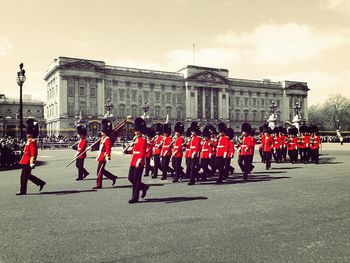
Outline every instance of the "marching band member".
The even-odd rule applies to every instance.
[[[142,182],[142,174],[145,163],[145,158],[147,146],[147,139],[142,136],[146,131],[147,127],[146,128],[146,123],[143,118],[137,117],[134,122],[134,131],[136,139],[135,140],[132,151],[128,152],[133,154],[130,164],[128,179],[132,183],[133,187],[132,194],[132,198],[128,201],[130,204],[138,202],[139,196],[140,191],[142,191],[141,198],[144,198],[149,188],[150,187]]]
[[[304,153],[304,164],[308,163],[310,159],[311,155],[310,138],[311,138],[310,133],[310,127],[307,127],[306,125],[306,129],[304,134],[302,138],[305,146]]]
[[[218,168],[219,172],[219,177],[217,181],[217,183],[222,183],[225,175],[225,167],[224,165],[226,156],[227,156],[229,148],[229,141],[227,137],[226,138],[225,133],[227,130],[227,125],[222,122],[218,124],[218,126],[219,136],[217,146],[215,164],[217,170]]]
[[[34,169],[38,153],[37,147],[37,143],[35,139],[39,135],[38,123],[33,119],[28,119],[26,122],[27,126],[26,129],[27,137],[27,141],[24,148],[23,155],[19,163],[22,165],[22,169],[20,183],[20,191],[16,195],[27,195],[27,188],[28,180],[32,181],[35,185],[39,186],[39,191],[41,191],[46,183],[46,182],[42,180],[31,174],[32,169]]]
[[[300,161],[301,163],[305,163],[307,158],[306,156],[307,150],[306,151],[307,145],[306,146],[307,142],[305,135],[308,128],[308,127],[304,125],[303,125],[299,127],[300,134],[298,138],[298,148],[300,157]]]
[[[310,142],[311,154],[312,162],[315,162],[313,163],[318,164],[319,160],[319,149],[321,145],[321,139],[318,133],[318,127],[314,125],[310,129],[312,134],[311,135]]]
[[[171,150],[172,137],[170,136],[171,132],[171,125],[167,123],[164,123],[163,126],[163,134],[162,147],[160,156],[161,156],[162,167],[162,171],[163,173],[161,179],[162,180],[166,180],[167,178],[167,174],[169,166],[171,156],[172,152]]]
[[[203,138],[201,144],[202,144],[201,148],[200,157],[200,167],[202,168],[203,172],[202,177],[202,181],[207,181],[207,178],[210,173],[211,175],[211,171],[209,168],[209,164],[211,160],[210,157],[212,149],[211,150],[210,143],[210,137],[212,132],[211,127],[211,125],[207,125],[203,130],[202,136]]]
[[[259,133],[260,137],[260,143],[259,150],[259,154],[261,158],[261,162],[263,163],[265,162],[263,152],[263,147],[261,141],[262,141],[264,136],[263,127],[261,126],[259,127],[260,135]]]
[[[155,142],[154,144],[153,137],[155,136],[155,132],[153,128],[152,127],[148,127],[146,131],[147,139],[147,146],[145,158],[145,162],[146,162],[145,166],[146,166],[145,170],[145,174],[144,176],[148,177],[152,169],[151,164],[151,160],[153,153],[153,149]]]
[[[173,146],[172,161],[172,165],[175,171],[175,176],[173,180],[174,183],[178,182],[180,175],[182,172],[181,166],[182,158],[183,155],[182,148],[184,141],[182,135],[184,131],[184,126],[182,122],[177,122],[174,128],[175,132],[175,136],[173,138],[174,143]]]
[[[281,157],[282,161],[284,161],[285,162],[287,158],[287,141],[286,143],[287,139],[287,132],[286,128],[283,128],[282,126],[280,135],[281,137],[281,147],[282,145],[281,152]]]
[[[273,139],[271,135],[272,133],[272,129],[266,125],[263,125],[264,136],[262,142],[264,158],[266,166],[266,170],[269,170],[271,166],[272,151],[273,145]]]
[[[247,180],[248,179],[248,175],[251,169],[251,165],[249,156],[252,146],[251,138],[249,136],[250,131],[251,133],[251,128],[250,124],[246,123],[244,123],[243,122],[241,132],[242,130],[242,138],[241,143],[237,146],[240,147],[240,148],[238,160],[238,163],[243,173],[243,180]]]
[[[280,163],[281,161],[281,155],[282,139],[280,135],[280,127],[275,127],[273,130],[273,142],[274,140],[273,149],[273,156],[275,160],[276,163]]]
[[[154,148],[153,155],[154,161],[153,174],[152,178],[157,178],[158,174],[158,170],[161,169],[161,164],[160,155],[162,146],[163,138],[161,134],[163,129],[163,124],[159,123],[156,123],[155,125],[155,129],[156,135],[154,138]]]
[[[290,160],[290,161],[292,164],[297,163],[298,155],[298,137],[297,139],[298,129],[294,127],[288,130],[289,136],[286,143],[287,143],[288,153]]]
[[[114,175],[105,169],[106,164],[111,160],[111,151],[112,143],[110,138],[109,135],[112,130],[112,123],[110,120],[106,119],[102,119],[101,124],[102,127],[100,132],[101,134],[99,149],[98,155],[96,159],[98,163],[97,172],[97,183],[95,187],[92,188],[95,189],[100,189],[102,188],[103,176],[104,174],[108,179],[112,180],[112,186],[114,186],[116,182],[117,176]]]
[[[84,168],[84,162],[86,157],[86,153],[79,155],[84,152],[86,152],[85,151],[87,147],[87,141],[86,139],[87,131],[85,127],[81,125],[78,125],[77,127],[77,131],[79,138],[79,140],[77,148],[78,151],[76,155],[76,156],[80,155],[79,156],[76,160],[76,166],[78,169],[78,176],[76,179],[77,181],[82,180],[89,175],[88,171]]]
[[[215,127],[211,125],[210,124],[211,128],[211,135],[210,144],[211,150],[210,159],[210,163],[211,171],[212,175],[215,175],[216,169],[215,160],[216,156],[217,140],[217,131]]]
[[[197,178],[198,178],[199,164],[199,155],[201,144],[201,139],[198,135],[200,134],[200,128],[197,122],[192,122],[190,128],[191,134],[190,149],[189,153],[190,157],[189,156],[190,162],[189,160],[190,172],[190,181],[187,185],[194,185]]]
[[[255,129],[251,129],[251,131],[248,135],[251,140],[251,146],[249,150],[249,160],[248,158],[250,166],[249,172],[250,174],[252,170],[253,170],[255,166],[253,165],[253,161],[255,149],[255,145],[257,144],[257,141],[255,137]]]
[[[186,131],[186,141],[184,142],[185,154],[186,170],[185,176],[186,178],[190,178],[190,149],[191,135],[191,131],[190,126]]]

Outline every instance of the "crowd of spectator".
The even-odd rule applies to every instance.
[[[25,141],[17,138],[7,137],[0,137],[0,169],[9,169],[18,167],[23,151],[24,145],[25,145]]]

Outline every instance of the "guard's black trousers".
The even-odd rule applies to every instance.
[[[158,171],[161,167],[160,156],[159,154],[155,155],[154,156],[154,162],[153,173],[153,177],[157,177],[158,175]]]
[[[211,160],[210,158],[203,158],[201,159],[200,160],[200,167],[202,168],[203,172],[202,178],[203,180],[207,180],[207,177],[211,174],[211,170],[209,168],[209,164]]]
[[[221,157],[216,157],[215,163],[216,168],[219,172],[219,176],[218,181],[222,181],[225,175],[225,158]]]
[[[25,164],[27,165],[23,165],[21,174],[20,185],[21,183],[20,189],[20,193],[25,194],[27,193],[27,188],[28,180],[29,180],[38,186],[45,184],[45,182],[37,177],[31,174],[31,171],[32,169],[29,164]]]
[[[177,180],[180,179],[180,175],[182,174],[181,164],[182,160],[182,157],[173,157],[172,160],[172,165],[175,171],[175,178],[173,178]]]
[[[239,155],[238,159],[238,163],[243,173],[243,178],[246,179],[251,169],[250,156],[248,155]]]
[[[76,161],[76,166],[78,169],[78,179],[82,179],[88,175],[89,174],[87,170],[84,168],[84,164],[85,158],[78,158]]]
[[[271,165],[272,152],[270,151],[264,151],[263,154],[264,152],[264,157],[266,165],[266,170],[270,169]]]
[[[196,178],[198,178],[198,172],[200,168],[199,165],[199,158],[197,157],[193,158],[187,158],[191,161],[189,161],[190,171],[190,183],[195,183]]]
[[[141,182],[142,177],[142,173],[144,168],[143,166],[135,167],[136,166],[131,166],[130,165],[128,178],[131,183],[132,183],[133,187],[132,192],[132,197],[131,199],[135,201],[138,201],[140,191],[143,190],[147,189],[149,187],[147,185]]]

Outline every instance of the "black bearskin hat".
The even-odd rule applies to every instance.
[[[165,123],[163,124],[163,128],[162,132],[165,133],[169,134],[170,136],[171,132],[171,125],[169,123]]]
[[[235,134],[233,129],[232,128],[228,128],[226,131],[226,135],[231,139],[229,140],[232,140]]]
[[[259,128],[259,132],[262,133],[263,133],[263,127],[261,125]]]
[[[275,134],[279,133],[279,128],[277,127],[276,126],[273,130],[274,135]]]
[[[251,125],[248,123],[243,123],[241,129],[242,132],[245,132],[249,134],[251,129]]]
[[[304,125],[302,125],[301,127],[300,125],[299,131],[300,129],[300,133],[304,133],[308,131],[308,127]]]
[[[191,135],[191,129],[189,128],[187,128],[186,133],[186,137],[190,137]]]
[[[203,130],[202,136],[208,138],[210,138],[212,131],[212,126],[210,125],[206,125]]]
[[[198,135],[199,135],[201,131],[200,132],[200,128],[197,122],[192,122],[190,127],[190,131],[192,132],[196,132],[197,134]]]
[[[318,133],[319,130],[317,126],[316,125],[312,125],[310,128],[310,132],[313,133]]]
[[[218,124],[218,131],[221,133],[225,133],[227,129],[227,125],[224,123],[222,122]]]
[[[255,136],[256,129],[252,128],[249,134],[251,136]]]
[[[156,133],[162,133],[163,129],[163,124],[159,123],[155,123],[157,124],[154,124],[154,128]]]
[[[142,133],[143,134],[145,134],[147,129],[146,123],[144,119],[140,117],[136,117],[138,118],[135,118],[134,123],[134,131],[138,131]]]
[[[39,129],[38,124],[34,119],[28,119],[26,122],[26,133],[32,135],[33,139],[34,138],[38,137],[39,133]]]
[[[103,119],[102,119],[101,123],[102,129],[101,127],[101,131],[108,135],[109,135],[109,134],[112,130],[112,123],[109,119],[105,118]]]
[[[185,133],[184,132],[184,124],[182,122],[178,122],[176,123],[174,128],[175,132],[177,132],[181,134]]]
[[[154,137],[155,135],[155,131],[153,127],[148,127],[146,131],[146,135],[150,137]]]
[[[209,127],[210,125],[211,134],[209,135],[216,135],[217,133],[217,132],[216,128],[212,125],[210,123]]]
[[[87,131],[86,127],[82,125],[78,125],[76,128],[77,129],[77,133],[80,135],[86,136],[87,135]]]
[[[288,132],[291,136],[292,135],[296,136],[298,133],[298,129],[295,127],[293,127],[289,129]]]

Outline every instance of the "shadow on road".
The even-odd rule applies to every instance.
[[[299,169],[303,167],[272,167],[272,169],[273,169],[280,170],[278,169],[285,170]]]
[[[145,201],[140,201],[140,203],[144,203],[163,202],[167,204],[182,202],[200,200],[206,200],[209,198],[201,196],[195,197],[186,197],[182,196],[180,197],[175,197],[157,198],[148,198],[143,200]]]
[[[97,190],[91,189],[88,190],[72,190],[58,191],[46,192],[34,193],[30,193],[26,195],[57,195],[74,194],[86,192],[97,192]]]
[[[332,160],[335,160],[335,157],[326,157],[324,158],[320,158],[319,163],[320,164],[341,164],[344,162],[336,162]]]
[[[217,183],[216,180],[216,178],[210,179],[209,179],[206,181],[202,181],[198,182],[198,185],[220,185],[235,184],[250,183],[259,182],[263,182],[280,179],[287,179],[292,177],[284,176],[270,176],[266,174],[260,174],[258,175],[249,175],[247,180],[243,180],[243,178],[241,177],[232,177],[225,179],[226,180],[221,183]]]
[[[108,187],[103,187],[102,190],[105,189],[111,189],[126,188],[132,188],[132,187],[131,183],[130,185],[119,185]],[[164,186],[164,184],[159,183],[156,183],[152,184],[146,184],[149,186]],[[118,181],[117,182],[118,184]]]

